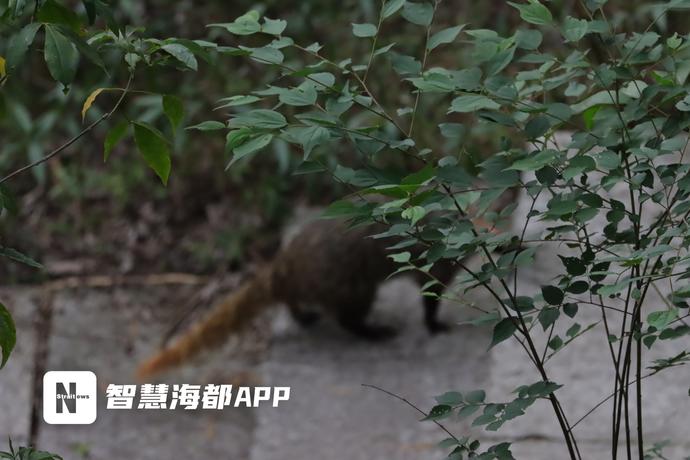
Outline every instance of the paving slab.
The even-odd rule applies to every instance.
[[[37,443],[41,448],[60,453],[69,459],[78,457],[119,459],[134,458],[141,460],[167,458],[225,458],[231,460],[245,460],[252,441],[255,414],[249,409],[228,409],[221,411],[106,410],[105,389],[109,383],[122,384],[137,383],[134,378],[134,369],[155,347],[176,313],[170,300],[161,290],[148,288],[135,289],[89,290],[65,292],[55,297],[53,323],[47,370],[92,370],[99,378],[99,418],[94,424],[81,426],[62,426],[41,424]],[[164,380],[170,383],[230,383],[233,379],[233,372],[247,369],[248,363],[220,359],[216,361],[203,361],[192,369],[188,367],[167,376]]]
[[[0,300],[12,314],[17,328],[17,343],[6,366],[0,370],[0,450],[6,450],[6,442],[8,437],[12,439],[15,446],[24,445],[28,442],[30,434],[32,403],[33,397],[31,384],[33,372],[33,364],[36,342],[36,335],[34,329],[34,321],[36,317],[37,307],[35,291],[30,289],[12,288],[2,287],[0,291]]]
[[[364,388],[361,384],[372,384],[404,397],[426,411],[434,405],[433,396],[455,389],[477,389],[487,377],[491,366],[485,353],[490,337],[490,331],[466,327],[456,327],[451,333],[430,337],[421,322],[421,298],[417,288],[405,280],[396,280],[382,287],[372,320],[396,325],[400,330],[399,336],[387,343],[373,344],[355,340],[331,324],[325,324],[306,333],[290,326],[277,333],[272,344],[270,357],[260,368],[269,384],[292,386],[291,403],[278,410],[268,408],[259,410],[256,440],[251,452],[251,460],[346,459],[376,460],[381,459],[439,459],[444,453],[435,445],[447,436],[431,422],[419,422],[420,414],[403,402],[371,388]],[[448,322],[458,318],[459,313],[450,305],[443,305],[442,314]],[[459,423],[450,423],[448,427],[459,432],[466,431],[467,427]]]

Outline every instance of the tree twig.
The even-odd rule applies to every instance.
[[[389,391],[374,385],[368,384],[362,384],[363,387],[374,389],[390,396],[401,401],[409,406],[414,409],[422,415],[427,416],[428,414],[415,405],[405,398]],[[462,444],[459,439],[442,424],[436,420],[432,420],[436,425],[452,438],[460,444]]]
[[[130,74],[129,79],[126,86],[123,90],[122,94],[112,109],[104,114],[85,128],[74,137],[59,147],[55,149],[45,156],[12,172],[1,179],[0,180],[0,184],[1,184],[16,176],[37,166],[44,163],[65,150],[76,142],[85,135],[91,131],[102,122],[108,119],[116,112],[128,93],[134,76]]]

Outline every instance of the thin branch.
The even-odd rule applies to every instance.
[[[374,56],[379,35],[383,20],[383,12],[386,2],[382,1],[379,13],[379,17],[378,21],[376,34],[373,38],[372,44],[365,72],[362,80],[366,82],[372,63]]]
[[[374,389],[390,396],[403,402],[421,414],[427,416],[428,414],[415,405],[405,398],[389,391],[374,385],[368,384],[362,384],[363,387]],[[436,425],[452,438],[460,444],[464,444],[452,433],[442,424],[436,420],[432,420]]]
[[[134,76],[130,74],[129,79],[126,86],[123,90],[122,94],[112,109],[104,114],[95,121],[89,125],[74,137],[42,158],[37,160],[14,171],[1,179],[0,180],[0,184],[1,184],[18,175],[48,161],[65,150],[104,121],[108,119],[116,112],[128,93]]]

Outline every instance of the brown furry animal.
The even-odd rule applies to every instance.
[[[286,304],[295,320],[306,327],[319,319],[319,314],[314,308],[319,307],[323,312],[333,316],[346,330],[366,339],[379,340],[391,337],[395,332],[391,327],[367,323],[367,318],[380,283],[395,271],[396,265],[387,255],[386,248],[392,244],[390,239],[376,239],[368,237],[377,230],[368,227],[348,228],[344,222],[335,220],[319,220],[306,225],[269,265],[260,270],[253,278],[217,305],[209,315],[171,346],[159,352],[140,367],[138,373],[141,378],[148,377],[180,364],[201,350],[220,345],[232,333],[240,330],[268,306],[279,303]],[[424,296],[425,325],[433,334],[448,328],[437,320],[438,298]],[[443,284],[449,283],[457,270],[449,260],[436,263],[431,273]],[[427,275],[416,273],[415,277],[420,285],[429,280]],[[442,287],[437,285],[439,295]]]
[[[394,244],[389,238],[371,238],[370,235],[383,231],[383,226],[349,228],[345,222],[337,220],[319,220],[306,225],[278,255],[252,279],[218,304],[208,316],[172,345],[156,354],[140,366],[138,374],[141,379],[151,376],[182,363],[199,351],[220,345],[232,333],[240,330],[267,307],[279,303],[286,304],[295,320],[305,326],[313,323],[320,317],[315,307],[335,318],[342,327],[356,335],[371,340],[381,340],[392,336],[395,331],[387,326],[371,324],[367,320],[378,286],[396,270],[396,264],[388,256],[387,248]],[[437,318],[439,299],[443,287],[451,282],[458,266],[448,259],[442,259],[434,264],[431,273],[440,283],[428,289],[437,296],[424,296],[424,322],[431,334],[448,329]],[[492,206],[500,210],[514,199],[514,193],[507,193]],[[421,285],[430,280],[427,274],[414,272],[415,279]],[[419,255],[425,248],[416,246],[409,249],[414,256]]]

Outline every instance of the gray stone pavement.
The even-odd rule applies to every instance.
[[[429,338],[421,324],[421,298],[412,284],[399,278],[383,286],[377,301],[375,319],[400,327],[400,335],[391,342],[377,345],[354,341],[331,323],[306,331],[294,325],[283,310],[275,310],[260,322],[270,328],[270,342],[240,354],[232,343],[165,377],[169,383],[233,383],[239,374],[264,385],[292,386],[292,400],[280,408],[230,409],[223,411],[107,411],[101,406],[98,421],[92,426],[70,427],[39,424],[36,442],[42,448],[62,453],[67,458],[118,459],[199,458],[203,457],[242,460],[441,459],[444,453],[434,445],[446,436],[432,423],[419,421],[419,414],[400,401],[361,384],[373,384],[405,397],[425,410],[433,404],[432,396],[451,390],[487,389],[488,400],[504,400],[517,385],[538,380],[516,343],[506,342],[486,353],[491,330],[458,325],[450,334]],[[134,365],[151,351],[174,316],[164,289],[69,290],[54,297],[53,329],[48,340],[49,349],[47,369],[96,371],[102,391],[110,383],[134,383]],[[0,440],[8,435],[21,442],[28,439],[32,396],[30,386],[35,335],[31,327],[38,297],[28,288],[2,288],[0,298],[16,313],[19,330],[19,346],[8,367],[0,373]],[[553,381],[568,382],[558,393],[573,422],[610,391],[609,355],[601,353],[601,331],[594,330],[555,357],[547,367]],[[687,368],[678,368],[645,381],[648,441],[671,440],[668,459],[680,459],[690,454],[687,436],[690,419],[690,374]],[[499,433],[486,433],[459,422],[448,422],[449,429],[460,435],[472,434],[488,442],[513,441],[516,458],[539,460],[566,458],[549,404],[536,403],[524,416],[505,425]],[[585,459],[610,459],[607,437],[609,414],[605,405],[575,429]],[[442,314],[448,322],[463,319],[458,307],[446,302]],[[491,301],[478,290],[468,301],[491,308]],[[538,286],[544,276],[523,274],[524,286]],[[582,311],[581,323],[598,321],[598,311]],[[663,344],[653,354],[665,357],[673,351]]]
[[[51,426],[41,422],[33,429],[37,446],[63,454],[66,459],[99,459],[222,458],[232,460],[420,460],[444,458],[444,452],[435,445],[446,436],[431,422],[419,422],[420,415],[401,401],[361,384],[373,384],[406,398],[426,411],[433,405],[433,396],[452,390],[486,389],[488,401],[505,401],[516,387],[539,379],[517,342],[508,340],[486,353],[492,330],[458,325],[448,334],[430,338],[422,324],[421,296],[409,281],[397,278],[381,287],[373,319],[399,327],[401,334],[389,343],[373,344],[356,341],[329,322],[306,331],[296,326],[283,309],[270,310],[242,340],[234,339],[221,349],[165,376],[168,383],[254,383],[292,387],[292,400],[278,408],[230,409],[223,411],[107,411],[101,406],[97,423],[81,427]],[[97,373],[102,392],[109,383],[134,383],[134,367],[154,350],[192,288],[140,287],[65,290],[55,293],[51,334],[36,334],[33,325],[41,295],[39,288],[0,288],[0,300],[14,312],[19,328],[19,345],[7,368],[0,371],[0,439],[29,440],[31,431],[32,375],[36,344],[48,342],[46,370],[92,370]],[[612,373],[603,332],[599,325],[547,362],[550,379],[566,384],[557,392],[572,424],[611,391]],[[672,441],[666,452],[668,460],[690,457],[690,367],[682,366],[645,380],[646,442]],[[446,426],[458,435],[473,435],[487,444],[510,440],[517,459],[548,460],[567,458],[549,403],[538,402],[522,417],[507,423],[497,434],[470,427],[467,421],[449,421]],[[610,407],[606,404],[574,428],[585,460],[610,459],[609,435]],[[557,272],[559,263],[551,248],[538,251],[536,267],[519,274],[519,291],[531,294]],[[473,316],[467,305],[495,308],[492,299],[480,289],[465,296],[462,305],[444,301],[442,316],[451,323]],[[672,343],[661,342],[644,354],[646,360],[669,356],[689,345],[685,339]],[[576,320],[585,326],[601,319],[600,310],[583,306]],[[547,335],[537,332],[537,345],[543,346]],[[556,332],[561,334],[571,323],[566,319]],[[658,299],[650,298],[651,308],[662,307]]]
[[[12,310],[19,339],[10,360],[0,372],[0,438],[2,442],[0,450],[4,450],[4,444],[9,435],[19,445],[28,441],[31,426],[32,386],[33,363],[37,338],[34,332],[33,321],[37,314],[37,304],[28,290],[13,290],[9,292],[3,291],[0,295],[0,301]]]
[[[434,446],[445,436],[430,422],[419,423],[420,415],[406,404],[374,389],[362,387],[363,383],[377,386],[404,397],[426,410],[434,404],[433,397],[454,388],[477,389],[488,379],[489,361],[484,353],[488,344],[488,331],[469,327],[458,327],[448,334],[430,338],[422,324],[421,298],[413,284],[398,279],[383,287],[376,305],[376,320],[399,326],[400,334],[392,342],[379,345],[357,342],[331,324],[307,333],[291,327],[276,334],[268,358],[260,367],[262,374],[271,382],[291,385],[295,391],[290,406],[278,412],[268,408],[258,412],[259,422],[251,460],[307,459],[356,459],[366,460],[443,458],[442,452]],[[444,312],[447,322],[454,316],[447,307]],[[460,428],[458,424],[450,423],[450,427]]]

